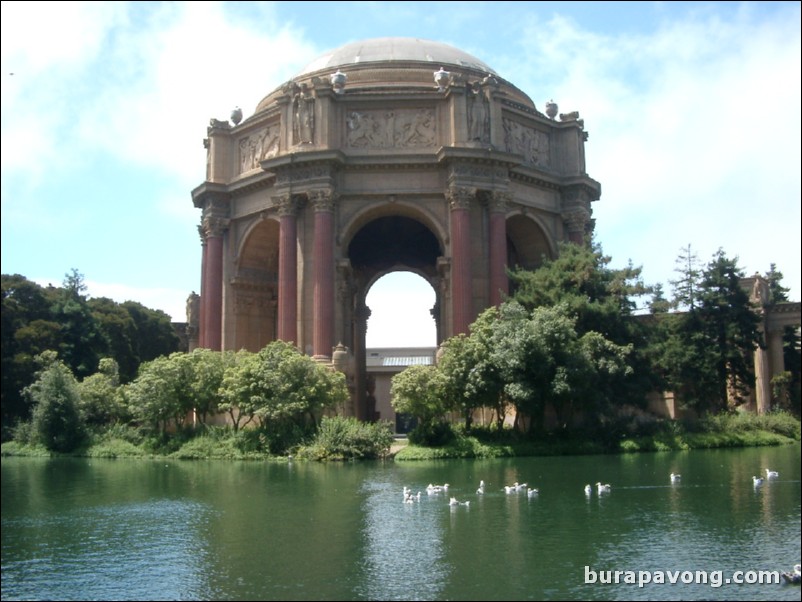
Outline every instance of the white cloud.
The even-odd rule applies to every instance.
[[[748,273],[767,271],[773,261],[784,274],[793,299],[800,295],[800,174],[800,38],[797,7],[795,20],[784,17],[759,17],[744,11],[726,20],[705,16],[667,23],[650,35],[603,36],[585,31],[564,18],[530,24],[525,54],[534,60],[521,66],[524,89],[543,89],[544,81],[552,84],[547,93],[560,103],[561,112],[579,109],[590,135],[586,148],[588,172],[602,183],[602,199],[594,205],[598,240],[619,266],[631,258],[636,265],[642,265],[648,282],[664,282],[673,276],[674,261],[681,247],[691,243],[705,263],[720,246]]]

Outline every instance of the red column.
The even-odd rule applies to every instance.
[[[278,312],[278,328],[277,339],[288,342],[295,343],[297,338],[297,230],[295,206],[290,196],[280,199],[279,214],[280,231],[279,236]]]
[[[451,207],[452,285],[452,323],[453,329],[452,336],[463,333],[468,334],[469,326],[473,319],[472,310],[472,280],[470,238],[470,200],[474,195],[473,190],[452,188],[449,192],[449,199]]]
[[[508,293],[507,261],[506,226],[506,211],[507,193],[494,193],[490,206],[489,227],[489,254],[490,304],[496,306],[500,305]]]
[[[199,327],[198,344],[200,348],[206,348],[206,326],[205,319],[206,309],[208,276],[206,271],[207,267],[207,247],[202,226],[199,226],[202,240],[201,284],[200,295],[200,304]]]
[[[204,341],[206,348],[218,351],[222,350],[222,312],[223,290],[223,234],[224,220],[213,218],[207,221],[209,222],[206,249],[206,270],[207,278],[206,297],[204,321],[205,331]]]
[[[314,266],[313,272],[314,284],[313,308],[314,314],[313,339],[313,358],[322,360],[329,359],[331,355],[333,344],[332,338],[334,317],[334,275],[333,252],[334,239],[333,228],[333,205],[331,191],[323,190],[310,194],[310,199],[313,204],[315,213]]]

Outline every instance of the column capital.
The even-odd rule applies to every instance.
[[[514,196],[511,192],[497,190],[491,192],[487,197],[487,202],[488,208],[491,212],[506,213],[507,209],[513,203]]]
[[[469,209],[472,201],[476,196],[476,188],[454,186],[450,186],[446,192],[446,197],[449,203],[451,210],[460,209]]]
[[[202,226],[202,233],[205,238],[222,236],[224,232],[228,229],[230,222],[229,218],[225,218],[216,216],[208,216],[203,219]]]
[[[307,194],[308,200],[312,205],[315,212],[333,212],[336,201],[338,196],[334,190],[329,188],[327,188],[310,190]]]
[[[279,217],[290,216],[297,216],[300,207],[300,203],[296,197],[290,194],[283,194],[285,195],[272,196],[271,199],[274,206],[276,206]]]

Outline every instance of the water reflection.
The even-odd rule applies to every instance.
[[[420,502],[403,503],[403,486],[393,481],[379,482],[366,482],[362,489],[363,502],[361,510],[364,516],[364,559],[365,575],[360,581],[360,598],[371,600],[437,600],[450,569],[445,559],[442,528],[439,524],[444,506],[442,495],[429,496],[423,491]]]

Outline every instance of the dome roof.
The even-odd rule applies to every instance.
[[[417,38],[385,37],[353,42],[323,54],[305,67],[298,75],[301,76],[322,70],[333,70],[348,65],[381,62],[422,62],[429,63],[435,68],[443,65],[463,67],[497,75],[495,71],[482,61],[471,55],[452,46],[439,42]]]

